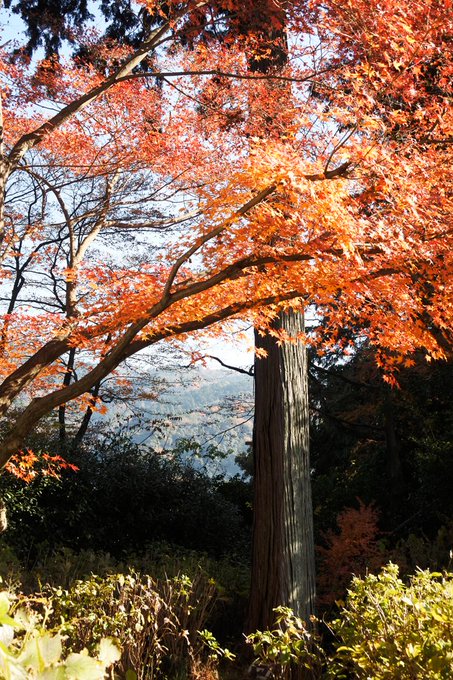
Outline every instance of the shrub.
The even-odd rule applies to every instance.
[[[391,553],[391,561],[398,564],[403,574],[409,573],[413,571],[416,565],[421,568],[437,571],[447,568],[448,569],[451,563],[450,551],[453,544],[453,521],[451,520],[445,525],[441,526],[433,537],[429,538],[424,535],[419,535],[411,533],[405,538],[400,539]]]
[[[122,654],[114,669],[122,677],[133,677],[139,680],[152,680],[156,678],[177,677],[179,672],[190,677],[192,667],[200,667],[200,661],[207,660],[212,666],[212,647],[206,647],[206,633],[200,634],[216,599],[215,585],[200,573],[193,581],[183,575],[157,581],[148,576],[132,572],[126,575],[118,574],[103,577],[97,576],[77,581],[68,589],[49,587],[43,593],[46,602],[52,602],[49,620],[66,636],[68,649],[77,653],[82,647],[94,651],[105,636],[121,640]],[[223,653],[216,656],[228,656],[227,651],[217,647]]]
[[[83,448],[68,455],[80,470],[62,470],[60,478],[38,475],[28,483],[11,475],[3,475],[0,479],[0,493],[7,503],[9,521],[8,542],[22,560],[27,560],[31,569],[40,555],[41,546],[47,545],[49,552],[63,546],[76,550],[103,550],[118,559],[125,553],[137,552],[150,543],[165,542],[205,552],[214,557],[235,554],[239,556],[248,554],[249,529],[242,515],[243,499],[225,491],[225,485],[180,458],[162,457],[123,438],[108,440],[93,438],[86,441]]]
[[[328,530],[323,536],[327,547],[317,547],[318,554],[321,559],[318,572],[318,599],[320,604],[333,605],[336,600],[344,597],[353,574],[360,576],[365,574],[369,570],[374,571],[379,569],[384,562],[384,552],[377,539],[379,533],[378,524],[378,510],[372,505],[365,505],[360,499],[358,509],[352,508],[346,508],[337,516],[338,533]]]
[[[320,677],[324,655],[319,644],[318,638],[314,632],[307,629],[305,622],[294,614],[291,609],[283,606],[273,609],[276,615],[275,626],[272,630],[258,631],[248,636],[245,641],[252,646],[256,658],[252,665],[266,672],[265,677],[271,677],[277,680],[284,680],[295,677],[294,672],[296,668],[309,670],[311,678]]]
[[[369,575],[364,578],[354,578],[348,596],[347,603],[339,618],[332,625],[333,630],[341,639],[329,677],[343,678],[351,676],[358,679],[389,680],[446,680],[452,678],[453,656],[453,637],[452,632],[453,610],[453,574],[443,574],[420,571],[411,577],[407,586],[400,578],[397,566],[390,564],[377,576]]]
[[[114,573],[126,573],[131,569],[142,574],[151,574],[159,582],[182,573],[187,575],[191,580],[196,581],[203,575],[204,581],[211,581],[215,585],[216,595],[213,607],[205,624],[222,641],[241,638],[243,621],[245,616],[250,576],[249,566],[233,559],[215,559],[205,554],[172,545],[161,543],[143,546],[139,554],[130,553],[124,554],[122,559],[115,558],[107,552],[88,550],[75,551],[64,546],[53,552],[46,544],[39,546],[37,558],[32,565],[23,564],[8,545],[4,536],[0,538],[0,577],[11,586],[12,590],[19,589],[25,593],[34,593],[42,588],[43,583],[65,590],[69,590],[75,581],[89,579],[93,573],[103,576]]]
[[[104,680],[107,670],[120,656],[119,648],[106,638],[101,638],[92,657],[85,648],[76,653],[72,652],[68,654],[60,631],[52,632],[46,629],[46,617],[40,617],[35,614],[31,616],[21,609],[11,611],[12,599],[8,592],[2,591],[0,595],[0,677],[9,680]],[[20,631],[19,635],[15,634],[16,629]]]

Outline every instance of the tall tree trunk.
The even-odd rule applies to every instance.
[[[383,409],[385,437],[386,442],[387,469],[389,480],[389,490],[390,494],[395,500],[399,500],[405,491],[405,482],[401,459],[401,446],[396,427],[395,418],[395,411],[396,405],[391,392],[391,388],[384,386],[385,393]]]
[[[267,358],[255,360],[255,412],[253,446],[254,466],[254,521],[253,525],[251,586],[247,627],[249,632],[270,627],[274,619],[273,608],[282,605],[287,606],[308,623],[314,611],[315,582],[313,523],[310,476],[309,447],[308,371],[305,345],[300,342],[279,345],[273,336],[255,333],[256,347],[267,351]],[[253,24],[261,38],[262,50],[255,60],[249,61],[250,71],[265,74],[287,64],[287,49],[285,4],[272,0],[260,0],[256,5]],[[278,137],[288,123],[284,101],[292,98],[291,89],[286,82],[269,81],[268,89],[279,92],[278,104],[270,107],[262,133],[263,137]],[[305,328],[303,313],[286,312],[280,315],[275,325],[294,337]],[[303,673],[294,670],[292,678],[302,677]]]
[[[3,111],[1,93],[0,94],[0,249],[2,245],[5,237],[5,219],[4,214],[5,198],[6,184],[8,172],[8,163],[5,156],[4,141],[3,118]],[[2,2],[0,1],[0,9],[2,6]]]
[[[301,342],[280,344],[268,333],[264,337],[256,333],[256,346],[266,350],[268,357],[255,360],[255,415],[253,445],[254,463],[254,515],[251,589],[247,627],[249,631],[268,628],[273,622],[273,608],[282,605],[291,607],[296,614],[308,622],[314,610],[315,584],[313,528],[309,454],[309,417],[308,406],[307,357],[305,347]],[[302,313],[287,312],[280,315],[276,326],[285,329],[293,338],[305,328]]]

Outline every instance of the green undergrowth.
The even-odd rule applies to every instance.
[[[331,625],[338,640],[335,658],[331,667],[329,678],[349,678],[381,680],[450,680],[453,676],[453,574],[419,570],[405,582],[399,577],[398,566],[390,564],[377,575],[369,575],[362,579],[354,578],[348,592],[348,598],[338,617]]]
[[[220,592],[235,593],[243,598],[247,598],[250,576],[249,567],[246,562],[227,558],[213,558],[202,552],[190,550],[162,542],[151,544],[137,553],[125,553],[119,559],[107,552],[88,549],[77,551],[65,546],[51,551],[45,543],[34,547],[35,556],[32,562],[20,558],[4,539],[0,537],[0,577],[7,582],[19,582],[23,591],[34,592],[43,582],[55,586],[69,587],[74,580],[86,577],[93,573],[100,575],[115,573],[124,573],[131,569],[144,573],[149,573],[158,578],[177,575],[183,572],[191,578],[201,571],[215,579]]]
[[[214,582],[200,572],[193,580],[185,575],[155,579],[150,576],[130,571],[126,574],[95,575],[74,581],[68,589],[47,585],[35,594],[1,592],[0,597],[0,677],[9,680],[36,678],[40,680],[100,680],[105,677],[130,680],[166,680],[207,678],[213,675],[220,659],[233,659],[234,655],[205,627],[219,595]]]
[[[65,546],[51,552],[45,544],[35,547],[36,559],[26,564],[15,553],[2,537],[0,541],[0,576],[10,589],[30,595],[50,587],[59,590],[70,590],[76,581],[88,581],[94,573],[99,578],[110,578],[112,574],[150,574],[156,582],[165,582],[183,574],[193,582],[201,581],[215,585],[215,600],[207,618],[206,627],[225,644],[230,645],[242,640],[242,629],[246,609],[250,576],[249,565],[237,560],[224,558],[216,559],[205,554],[164,543],[152,544],[139,553],[125,555],[120,560],[106,552],[87,550],[75,551]]]
[[[24,603],[22,598],[17,598],[3,590],[0,594],[0,677],[6,680],[102,680],[108,671],[120,658],[121,654],[119,645],[109,638],[103,636],[90,655],[85,646],[73,652],[66,643],[66,638],[62,633],[61,626],[57,626],[54,630],[50,629],[48,618],[52,613],[52,602],[39,597],[42,612],[38,613],[35,608],[30,607],[31,600]]]
[[[115,680],[212,680],[243,677],[244,657],[236,653],[244,639],[240,632],[243,616],[235,623],[238,627],[231,639],[238,647],[230,646],[219,622],[219,605],[225,618],[234,618],[235,610],[226,586],[220,586],[220,575],[230,587],[235,576],[242,572],[233,564],[212,578],[208,572],[215,564],[206,562],[202,568],[193,555],[175,555],[166,563],[176,569],[183,562],[193,573],[164,574],[165,550],[161,545],[162,570],[149,575],[135,570],[86,576],[66,584],[47,583],[34,592],[25,593],[11,585],[0,594],[0,679],[38,678],[42,680],[97,680],[105,677]],[[453,574],[419,570],[407,579],[400,577],[397,565],[389,564],[377,574],[353,578],[345,602],[337,602],[337,615],[330,621],[312,620],[307,624],[286,607],[275,609],[275,623],[269,630],[257,631],[247,638],[256,675],[279,680],[292,680],[301,669],[313,680],[451,680],[453,664]]]

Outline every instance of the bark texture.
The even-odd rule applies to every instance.
[[[266,350],[269,356],[255,361],[255,416],[253,450],[254,456],[254,519],[251,592],[249,605],[248,630],[266,629],[273,623],[272,609],[280,605],[290,606],[297,615],[308,621],[314,611],[315,583],[313,526],[309,454],[309,422],[306,350],[302,343],[278,345],[274,337],[267,334],[263,337],[256,333],[256,346]],[[303,329],[303,316],[299,313],[288,312],[279,317],[277,324],[294,337]]]

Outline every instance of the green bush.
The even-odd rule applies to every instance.
[[[205,660],[212,664],[213,636],[209,638],[211,645],[207,644],[205,631],[200,635],[216,599],[216,589],[213,583],[200,573],[193,581],[182,575],[177,577],[155,580],[148,576],[131,572],[127,575],[117,574],[102,577],[93,575],[88,579],[76,581],[69,589],[47,587],[42,594],[45,602],[50,604],[49,623],[57,627],[66,638],[66,647],[74,653],[86,647],[89,652],[96,650],[101,640],[106,637],[117,639],[121,642],[122,652],[121,659],[115,664],[115,670],[121,678],[128,677],[144,680],[190,676],[192,667]],[[217,656],[228,656],[228,651],[216,646]],[[31,608],[36,605],[31,598]]]
[[[46,680],[98,680],[104,678],[106,667],[115,663],[108,678],[125,678],[129,680],[175,680],[217,677],[216,667],[220,659],[232,659],[234,655],[218,643],[214,636],[205,626],[217,599],[217,587],[199,568],[193,580],[184,575],[156,579],[134,572],[96,576],[76,581],[68,588],[46,585],[40,592],[28,595],[8,596],[0,591],[0,680],[21,680],[27,678]],[[7,613],[13,600],[14,619]]]
[[[120,656],[119,648],[109,639],[101,637],[91,657],[85,647],[74,653],[67,649],[61,630],[49,631],[47,617],[49,611],[46,607],[44,616],[15,607],[12,596],[3,590],[0,594],[0,677],[4,680],[103,680],[106,676],[106,671]]]
[[[377,576],[370,575],[364,578],[354,578],[349,592],[346,606],[342,609],[340,617],[331,626],[340,640],[329,677],[383,680],[447,680],[452,678],[453,658],[453,574],[444,574],[419,571],[411,577],[407,585],[400,579],[397,565],[390,564]]]
[[[45,545],[49,552],[64,546],[76,551],[89,550],[103,551],[121,560],[124,554],[136,553],[151,543],[164,542],[204,552],[215,558],[233,554],[240,556],[248,554],[249,528],[243,514],[244,490],[240,484],[236,488],[225,481],[211,477],[178,455],[161,456],[126,439],[114,436],[110,439],[94,438],[87,439],[80,450],[65,454],[70,462],[78,466],[79,471],[62,469],[60,479],[38,475],[28,483],[11,475],[1,475],[0,480],[0,493],[7,504],[9,524],[7,537],[16,554],[27,563],[26,567],[33,571]],[[47,448],[44,441],[41,448]]]
[[[290,608],[281,606],[275,609],[275,625],[272,630],[258,631],[248,636],[245,641],[252,646],[255,658],[252,665],[267,673],[262,677],[271,677],[277,680],[284,680],[295,677],[294,672],[296,668],[308,669],[311,679],[321,677],[322,666],[324,655],[319,643],[319,639],[313,630],[309,630],[303,620],[296,616]]]
[[[114,573],[126,573],[131,569],[142,574],[151,574],[159,582],[182,573],[187,575],[192,581],[197,581],[202,573],[205,581],[211,580],[215,585],[216,593],[215,604],[205,624],[223,642],[241,638],[243,621],[245,616],[250,576],[249,565],[228,558],[216,559],[202,553],[163,543],[148,545],[138,554],[128,553],[119,559],[106,552],[89,550],[75,551],[66,547],[61,547],[55,551],[50,550],[46,544],[40,546],[37,557],[32,566],[23,563],[9,546],[5,537],[0,537],[0,577],[14,590],[19,589],[25,593],[34,593],[42,588],[42,583],[65,590],[70,589],[75,581],[89,579],[93,573],[103,576]]]

